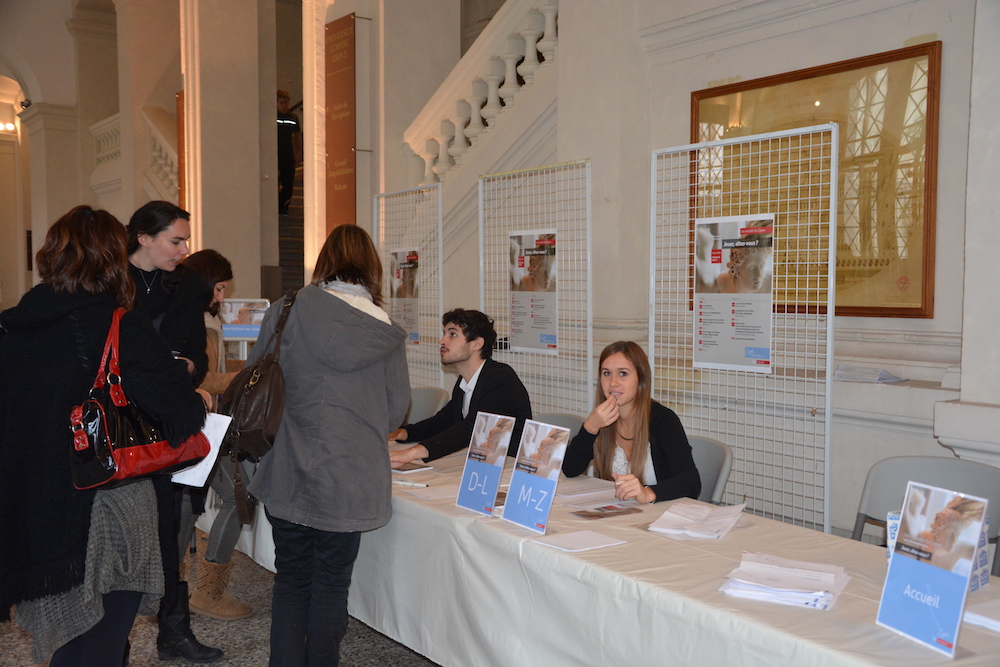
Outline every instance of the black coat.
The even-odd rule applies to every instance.
[[[509,365],[486,359],[471,398],[468,417],[462,418],[464,394],[460,386],[461,378],[457,379],[450,402],[435,415],[416,424],[408,424],[404,427],[407,432],[407,442],[418,442],[428,449],[427,461],[439,458],[469,446],[478,411],[514,417],[516,421],[507,455],[516,456],[525,420],[532,417],[529,395],[516,373]]]
[[[0,621],[6,620],[11,604],[64,592],[83,582],[91,506],[95,491],[79,491],[72,486],[69,452],[73,444],[68,422],[70,409],[84,400],[93,383],[116,302],[108,295],[55,293],[51,286],[43,283],[30,290],[17,306],[0,314],[0,324],[6,332],[0,340]],[[183,364],[171,358],[169,346],[156,334],[148,318],[132,311],[121,320],[120,347],[123,386],[129,398],[163,424],[164,435],[176,443],[200,431],[206,409],[192,386]]]
[[[675,412],[652,400],[649,424],[649,446],[657,483],[650,487],[656,495],[656,502],[684,497],[697,499],[701,489],[700,476],[692,456],[692,450],[683,427]],[[582,427],[569,445],[562,466],[563,471],[569,478],[584,473],[594,456],[594,443],[597,438]]]
[[[195,366],[194,385],[198,387],[208,370],[207,343],[204,313],[213,293],[197,274],[181,265],[175,269],[179,281],[167,305],[166,311],[159,324],[159,335],[168,342],[171,350],[178,352],[180,356],[191,360]],[[146,295],[140,288],[136,295],[136,310],[145,314],[151,319],[158,314],[149,312]],[[134,276],[137,269],[132,268]]]

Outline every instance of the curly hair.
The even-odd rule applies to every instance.
[[[497,338],[497,334],[494,328],[494,321],[480,311],[457,308],[445,313],[442,318],[442,327],[452,324],[459,326],[468,342],[482,337],[485,341],[481,351],[481,359],[490,359]]]
[[[93,294],[110,293],[121,306],[129,310],[133,307],[135,288],[128,270],[127,239],[125,227],[110,213],[83,205],[71,209],[49,228],[44,243],[35,257],[41,281],[50,284],[55,291],[72,293],[82,291]]]

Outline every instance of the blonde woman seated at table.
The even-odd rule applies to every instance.
[[[596,394],[596,406],[568,447],[562,469],[569,478],[583,473],[593,458],[596,476],[616,482],[616,498],[648,503],[684,497],[697,498],[701,489],[701,481],[681,422],[674,412],[651,399],[651,372],[647,356],[640,346],[630,341],[619,341],[604,348],[599,361],[599,384]]]

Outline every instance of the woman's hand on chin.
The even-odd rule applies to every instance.
[[[592,435],[597,435],[600,429],[610,425],[616,422],[620,416],[618,403],[612,394],[607,400],[595,407],[584,423],[584,429]]]

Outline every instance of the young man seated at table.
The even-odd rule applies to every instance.
[[[516,454],[525,420],[532,417],[528,393],[513,369],[490,358],[497,336],[491,319],[480,311],[456,309],[444,314],[442,321],[444,332],[440,342],[441,364],[454,366],[461,377],[456,381],[450,402],[435,415],[415,424],[407,424],[389,435],[390,440],[419,443],[405,449],[390,452],[391,465],[394,469],[416,459],[434,460],[469,446],[478,411],[516,417],[516,423],[513,430],[508,455]]]

